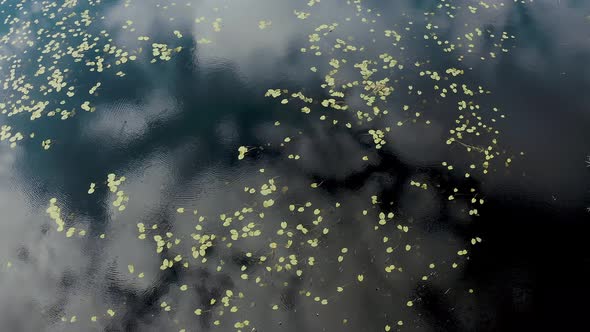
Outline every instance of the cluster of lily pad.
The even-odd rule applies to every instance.
[[[395,287],[395,280],[427,282],[460,267],[469,259],[470,247],[483,241],[475,235],[463,243],[453,244],[454,255],[445,259],[432,258],[412,216],[401,216],[391,198],[375,193],[361,199],[362,209],[351,202],[333,201],[322,179],[314,179],[302,186],[277,172],[260,170],[267,177],[261,182],[247,183],[243,188],[241,205],[227,206],[213,215],[200,214],[198,206],[176,206],[175,215],[188,219],[192,227],[192,233],[179,233],[170,225],[122,220],[137,223],[137,238],[129,240],[148,242],[160,259],[157,273],[181,274],[203,268],[213,274],[230,274],[233,287],[201,300],[200,305],[189,308],[194,317],[172,317],[180,331],[189,331],[197,319],[208,326],[252,332],[258,321],[250,313],[256,309],[262,316],[292,309],[282,303],[281,294],[287,289],[295,289],[298,297],[316,310],[329,305],[340,306],[347,292],[358,292],[379,281],[368,265],[348,263],[367,249],[364,241],[342,243],[341,229],[371,238],[371,264],[378,267],[385,280]],[[360,0],[346,1],[353,15],[310,28],[305,22],[322,3],[312,0],[292,13],[308,33],[300,52],[314,64],[308,69],[321,79],[320,87],[302,87],[298,92],[279,87],[269,88],[264,96],[280,100],[278,107],[296,112],[324,126],[341,128],[360,141],[367,150],[379,156],[395,154],[395,131],[404,126],[426,131],[434,121],[446,127],[447,135],[440,140],[448,145],[450,156],[458,148],[465,153],[453,160],[441,161],[437,169],[449,175],[468,178],[476,171],[482,176],[511,163],[512,158],[500,145],[500,132],[495,123],[505,117],[498,108],[485,100],[491,91],[464,78],[469,69],[461,63],[477,49],[477,42],[490,37],[496,50],[481,59],[495,58],[497,53],[508,52],[512,35],[478,28],[454,40],[444,39],[436,20],[452,18],[460,12],[476,13],[496,10],[497,4],[452,5],[450,1],[441,1],[422,17],[392,24]],[[5,74],[0,82],[6,96],[0,104],[0,109],[6,119],[26,115],[34,122],[45,117],[60,116],[63,121],[77,114],[77,109],[94,113],[93,99],[102,87],[101,75],[125,76],[125,66],[140,59],[144,48],[130,49],[116,44],[111,32],[101,29],[100,1],[67,0],[61,4],[42,2],[38,18],[24,21],[11,14],[5,19],[10,28],[1,38],[0,67]],[[473,186],[460,184],[451,188],[421,179],[407,181],[408,190],[443,194],[448,204],[463,204],[460,211],[468,217],[477,216],[484,200]],[[133,22],[129,20],[121,29],[138,35],[137,40],[151,51],[150,63],[173,60],[174,54],[188,51],[172,41],[157,42],[135,30]],[[92,182],[86,191],[91,195],[103,186],[115,196],[111,204],[118,216],[124,216],[126,207],[133,199],[122,189],[127,178],[110,173],[104,182]],[[52,198],[46,211],[57,232],[65,232],[65,238],[88,236],[89,231],[62,216],[62,208],[56,198]],[[158,303],[163,315],[172,315],[187,303],[178,297],[196,297],[197,281],[183,282],[175,287],[179,292]],[[292,163],[308,157],[294,148],[302,135],[287,135],[277,144],[268,144]],[[103,308],[105,313],[82,318],[78,313],[68,312],[61,319],[65,324],[119,319],[112,308]],[[34,132],[15,131],[11,125],[2,125],[0,139],[9,141],[14,149],[19,140],[35,138]],[[458,54],[452,66],[439,64],[423,47],[437,45],[445,53]],[[265,152],[250,156],[256,142],[244,142],[237,148],[239,163],[255,163]],[[388,312],[382,325],[385,331],[404,328],[408,323],[401,312]],[[404,294],[392,299],[403,310],[415,310],[422,298],[413,294]],[[90,84],[77,83],[77,72],[69,68],[78,64],[92,77]],[[148,272],[136,270],[136,262],[125,262],[128,274],[143,280]],[[436,113],[448,104],[458,114],[450,121]],[[271,17],[256,22],[260,31],[276,28]],[[273,301],[258,300],[256,289],[271,289]],[[209,19],[213,33],[221,30],[223,18]],[[413,31],[420,23],[426,32],[417,42]],[[40,146],[47,151],[52,145],[51,138],[44,138]],[[351,318],[343,312],[338,323],[346,326]],[[168,33],[178,39],[185,38],[179,30]],[[206,44],[212,41],[201,37],[195,43]],[[196,17],[195,25],[207,21],[205,17]],[[362,161],[369,164],[368,155],[362,155]],[[420,267],[412,267],[410,261],[419,262]],[[98,238],[105,239],[110,235],[102,233]]]

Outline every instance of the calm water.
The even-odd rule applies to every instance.
[[[5,125],[0,136],[0,323],[9,331],[447,331],[581,330],[585,321],[583,301],[589,295],[587,243],[590,136],[590,4],[580,1],[368,1],[348,3],[344,1],[68,1],[55,5],[44,1],[0,1],[0,125]]]

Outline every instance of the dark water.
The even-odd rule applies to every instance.
[[[0,250],[0,321],[9,331],[209,331],[449,331],[584,330],[587,287],[588,182],[590,57],[590,6],[582,1],[489,2],[451,1],[278,2],[274,1],[102,1],[80,1],[55,4],[32,1],[1,1],[0,73],[2,78],[0,125],[11,125],[11,135],[0,141]],[[335,75],[337,83],[357,81],[344,98],[336,97],[349,110],[322,108],[321,101],[330,98],[325,75]],[[377,100],[379,116],[362,99],[362,87],[385,77],[393,91],[386,101]],[[461,126],[466,117],[481,135],[465,134],[465,141],[448,143],[449,131]],[[67,86],[46,95],[52,71],[60,68]],[[40,118],[31,120],[31,109],[10,113],[31,101],[48,103]],[[363,78],[355,64],[367,59],[379,62],[373,78]],[[138,58],[121,63],[104,48],[115,44]],[[153,43],[164,43],[172,50],[169,61],[152,55]],[[78,63],[70,53],[85,41],[96,42]],[[483,175],[484,155],[477,148],[492,145],[496,155]],[[215,234],[204,261],[190,254]],[[368,130],[384,130],[386,143],[378,150]],[[126,179],[110,192],[109,173]],[[76,111],[65,119],[48,114],[56,109]],[[159,252],[153,237],[158,235],[171,244]],[[278,98],[264,97],[269,89],[289,89]],[[268,195],[259,192],[273,178],[277,188]],[[96,55],[112,66],[97,72]],[[385,52],[398,63],[383,70]],[[300,92],[314,101],[307,104],[290,94]],[[170,268],[161,269],[163,259],[171,260],[182,255]],[[380,212],[396,215],[380,226]],[[23,137],[12,149],[10,139],[19,131]],[[462,100],[479,109],[457,110]],[[237,159],[240,145],[250,149],[243,159]],[[232,240],[229,228],[248,236]],[[355,45],[357,50],[342,51],[337,45]],[[65,229],[57,228],[55,205]],[[443,79],[430,78],[426,70],[436,71]],[[359,122],[357,110],[372,115]],[[464,70],[456,78],[446,68]],[[127,200],[115,204],[118,190]],[[476,94],[462,94],[462,83]],[[86,9],[93,23],[81,20]],[[95,111],[82,110],[86,100]],[[49,150],[42,147],[45,139],[51,139]],[[312,109],[309,114],[299,111],[306,105]],[[34,76],[42,64],[46,72]],[[75,96],[64,94],[74,86]],[[337,68],[328,61],[340,59]],[[453,81],[459,93],[450,92]],[[320,55],[310,45],[320,45]],[[95,94],[88,92],[99,81]]]

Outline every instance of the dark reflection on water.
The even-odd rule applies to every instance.
[[[290,22],[293,9],[314,11],[309,28],[355,13],[349,9],[317,5],[317,11],[303,4],[233,4],[227,1],[228,10],[215,11],[216,3],[191,2],[210,17],[224,17],[226,33],[209,47],[189,38],[178,42],[186,49],[169,62],[138,61],[127,66],[125,78],[103,75],[94,113],[80,112],[66,121],[40,119],[31,125],[27,117],[9,120],[11,125],[35,132],[38,139],[11,150],[6,143],[0,147],[0,208],[2,212],[0,299],[0,322],[14,331],[80,330],[80,326],[62,324],[61,318],[78,309],[80,322],[114,307],[117,318],[93,328],[112,331],[179,330],[178,320],[193,319],[188,331],[214,329],[215,314],[207,312],[196,320],[193,310],[239,285],[240,266],[262,270],[238,249],[231,251],[225,272],[216,273],[214,263],[186,270],[178,265],[160,272],[161,257],[155,254],[153,242],[136,245],[137,223],[158,224],[161,230],[187,235],[193,231],[188,216],[176,214],[177,207],[197,206],[201,214],[213,216],[240,203],[244,185],[268,180],[258,169],[267,168],[290,182],[284,205],[313,198],[328,207],[342,201],[343,209],[328,216],[335,222],[319,256],[337,257],[342,246],[351,247],[349,274],[362,270],[371,284],[365,289],[352,289],[325,309],[311,306],[298,290],[315,287],[322,294],[345,282],[337,262],[328,260],[309,282],[292,276],[289,287],[281,287],[282,279],[269,287],[242,286],[242,290],[257,301],[240,304],[241,318],[256,321],[258,331],[381,331],[386,323],[404,320],[403,330],[430,331],[498,331],[532,329],[579,329],[584,319],[583,308],[575,304],[590,294],[584,280],[589,260],[584,256],[589,182],[585,161],[590,140],[589,96],[590,7],[581,1],[507,3],[492,15],[436,16],[441,38],[452,40],[481,25],[499,35],[503,30],[516,36],[508,53],[483,61],[478,58],[494,50],[494,40],[487,39],[459,63],[467,69],[463,81],[492,91],[486,106],[499,105],[508,117],[499,125],[504,145],[516,152],[526,152],[509,168],[497,168],[491,176],[468,179],[447,173],[439,163],[450,158],[467,158],[458,151],[445,149],[446,123],[455,120],[456,104],[433,96],[421,106],[421,97],[399,95],[399,105],[409,103],[430,114],[436,126],[423,131],[419,124],[392,132],[385,152],[376,154],[365,134],[320,125],[299,113],[288,111],[275,100],[263,97],[268,88],[305,89],[306,95],[323,95],[322,78],[307,70],[316,63],[298,50],[307,43],[308,32]],[[377,262],[384,254],[377,245],[382,239],[356,225],[372,194],[379,194],[383,208],[389,208],[419,231],[415,244],[425,255],[399,257],[399,264],[417,272],[434,257],[448,265],[458,245],[478,233],[484,240],[462,269],[438,275],[432,283],[386,276]],[[425,48],[423,15],[444,1],[371,2],[364,5],[380,10],[385,26],[402,30],[407,21],[415,22],[403,58],[426,57],[434,69],[457,66],[457,53],[444,54],[433,44]],[[147,5],[136,12],[126,10],[120,2],[104,5],[105,26],[120,29],[120,23],[132,18],[139,31],[155,38],[178,28],[188,35],[195,13],[178,7],[160,14]],[[450,189],[459,183],[480,190],[487,201],[475,222],[464,217],[441,193],[408,191],[408,182],[418,178]],[[51,197],[56,197],[69,217],[88,229],[88,236],[68,242],[50,229],[55,226],[44,212]],[[126,214],[115,214],[111,205],[113,196],[103,182],[110,172],[128,177],[123,189],[131,198]],[[275,146],[287,135],[301,138],[293,153],[312,157],[286,164],[283,151]],[[273,19],[268,38],[252,34],[246,24],[256,27],[259,19]],[[236,152],[238,145],[260,146],[270,141],[275,144],[252,152],[247,160],[237,161]],[[313,181],[323,183],[315,198],[297,195]],[[82,71],[74,75],[78,84],[92,86],[97,77]],[[143,280],[129,278],[126,269],[129,261],[148,276]],[[401,92],[412,83],[418,90],[425,81],[405,77],[396,87]],[[278,304],[281,310],[263,316],[256,306]],[[112,37],[131,46],[138,41],[122,32]],[[404,310],[407,297],[418,299],[411,314]],[[49,152],[40,147],[40,139],[50,137],[53,143]],[[188,284],[190,297],[181,301],[179,285]],[[175,314],[167,316],[161,302],[173,303]],[[86,195],[90,182],[98,183],[94,195]],[[282,220],[286,215],[269,212],[270,220]],[[357,162],[362,154],[370,154],[370,163]],[[224,248],[213,247],[209,253],[225,255]],[[248,243],[252,251],[261,251],[260,243]],[[465,292],[474,288],[476,297]],[[114,236],[101,239],[103,232]]]

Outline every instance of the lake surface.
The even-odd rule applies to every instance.
[[[0,321],[7,331],[464,331],[584,330],[590,258],[587,249],[590,159],[590,3],[582,1],[313,1],[236,1],[70,0],[58,2],[1,0],[0,7],[0,233]]]

